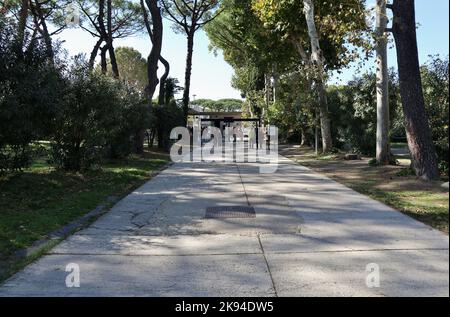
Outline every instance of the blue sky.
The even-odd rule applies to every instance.
[[[425,63],[429,60],[428,56],[438,54],[444,57],[449,55],[449,0],[416,0],[416,19],[418,24],[417,35],[419,54],[419,59],[421,64]],[[342,72],[344,73],[338,77],[334,77],[330,80],[334,83],[341,82],[345,82],[351,79],[355,74],[355,68],[350,67]],[[395,45],[391,44],[388,54],[388,61],[389,67],[397,68],[396,52]],[[375,71],[375,63],[372,58],[364,66],[364,70],[368,70]],[[370,0],[367,5],[373,5],[376,1]],[[393,43],[393,38],[391,34],[390,38]]]
[[[217,99],[226,98],[240,98],[240,93],[231,87],[230,81],[234,70],[224,61],[221,53],[216,57],[208,48],[209,41],[205,33],[201,31],[196,34],[194,51],[191,96],[196,95],[196,99],[203,98]],[[449,55],[449,0],[416,0],[416,13],[417,21],[420,25],[418,32],[418,44],[421,63],[426,63],[429,54],[439,54],[445,56]],[[165,20],[165,29],[163,47],[163,55],[171,64],[171,76],[179,79],[181,84],[183,84],[186,50],[186,41],[184,36],[173,32],[169,22]],[[65,41],[64,46],[71,56],[80,53],[89,54],[96,41],[93,37],[79,29],[69,29],[60,34],[60,38]],[[147,34],[144,34],[117,41],[114,46],[130,46],[140,51],[146,57],[151,49]],[[396,55],[395,48],[389,51],[389,67],[396,67]],[[340,77],[344,82],[352,78],[355,69],[349,68]],[[375,63],[371,60],[366,63],[365,68],[370,70]]]

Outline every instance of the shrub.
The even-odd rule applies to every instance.
[[[29,165],[32,160],[33,151],[30,147],[30,143],[41,138],[46,137],[51,129],[56,106],[61,96],[61,73],[57,61],[53,62],[49,61],[44,45],[38,40],[25,43],[25,48],[16,43],[14,30],[11,26],[3,25],[0,34],[0,158],[0,171],[4,172],[21,169]]]
[[[449,173],[449,87],[449,61],[448,57],[444,59],[438,56],[431,56],[429,62],[422,67],[422,80],[427,113],[429,118],[433,139],[436,149],[439,161],[439,166],[442,173],[448,175]]]
[[[175,99],[172,99],[168,104],[164,105],[157,105],[152,108],[152,112],[154,117],[153,123],[158,134],[158,146],[162,149],[169,150],[171,143],[170,137],[170,133],[172,129],[179,126],[183,126],[184,122],[184,115],[181,107],[176,103]]]
[[[131,86],[99,73],[90,71],[86,62],[83,57],[79,56],[74,59],[74,63],[66,75],[66,83],[65,96],[58,109],[55,122],[55,128],[52,140],[52,160],[55,165],[62,169],[77,171],[90,168],[94,164],[100,164],[104,158],[123,158],[129,155],[133,148],[133,136],[140,130],[148,126],[149,116],[150,116],[148,107],[144,105],[141,94]]]
[[[376,89],[376,79],[375,74],[367,74],[355,78],[345,86],[332,86],[328,91],[329,100],[334,142],[337,146],[344,147],[350,147],[353,151],[361,154],[374,156],[376,151],[376,124],[377,120]],[[389,88],[391,130],[397,120],[398,110],[400,106],[399,89],[397,77],[391,70]]]
[[[107,155],[111,158],[122,158],[126,157],[133,152],[133,147],[134,147],[137,135],[143,130],[150,126],[151,114],[148,104],[147,106],[140,93],[133,87],[123,82],[118,88],[120,96],[117,105],[114,105],[118,108],[116,122],[114,126],[114,130],[112,130],[107,141],[108,151]]]

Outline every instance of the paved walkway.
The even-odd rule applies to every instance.
[[[278,172],[272,175],[260,175],[257,166],[246,164],[235,165],[179,164],[174,165],[121,201],[108,213],[91,226],[66,240],[48,254],[0,286],[0,296],[22,295],[41,296],[424,296],[449,296],[449,240],[447,236],[308,169],[282,158]],[[206,207],[238,205],[243,206],[249,204],[256,208],[256,219],[205,219]],[[67,288],[65,282],[68,273],[64,270],[70,262],[80,265],[81,288]],[[376,263],[380,270],[380,288],[370,288],[366,286],[367,264]]]

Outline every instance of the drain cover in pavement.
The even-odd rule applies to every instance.
[[[236,218],[256,218],[256,214],[254,208],[250,206],[222,206],[218,207],[207,207],[206,212],[205,218],[209,219],[213,219]]]

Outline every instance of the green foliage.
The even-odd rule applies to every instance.
[[[164,6],[163,14],[171,21],[175,23],[171,26],[175,32],[182,33],[187,33],[189,28],[193,28],[195,31],[209,22],[213,18],[220,3],[220,0],[161,0],[161,4]]]
[[[144,29],[143,16],[141,13],[141,8],[139,2],[128,0],[112,0],[112,18],[111,22],[112,30],[113,39],[124,38],[140,33]],[[99,10],[99,1],[89,0],[77,0],[76,5],[82,14],[80,17],[80,24],[83,28],[86,31],[97,38],[100,37],[98,16]],[[64,25],[66,16],[61,21]],[[105,5],[105,16],[107,14]]]
[[[368,40],[364,34],[369,30],[366,21],[365,0],[336,0],[332,1],[324,0],[314,0],[316,17],[315,22],[320,35],[320,43],[326,62],[327,69],[338,69],[344,67],[357,58],[361,58],[359,48],[366,49],[370,47]],[[270,32],[274,33],[285,42],[284,48],[291,47],[290,50],[293,50],[292,42],[296,45],[300,45],[308,52],[310,45],[310,41],[305,17],[303,13],[304,5],[302,0],[251,0],[252,8],[256,14],[264,24],[264,27]]]
[[[145,88],[148,83],[147,74],[147,62],[145,58],[143,58],[140,52],[130,47],[119,47],[115,50],[116,60],[118,65],[120,77],[125,83],[134,87],[138,90],[143,92]]]
[[[30,143],[37,139],[47,137],[53,125],[54,110],[61,96],[61,81],[57,61],[53,64],[48,60],[45,47],[41,42],[36,40],[29,43],[25,52],[15,41],[15,33],[13,27],[4,25],[0,33],[0,158],[0,172],[4,172],[21,169],[29,164],[32,158],[33,151],[30,147]]]
[[[439,165],[441,172],[447,175],[449,174],[449,60],[448,56],[444,59],[439,56],[431,56],[427,64],[422,67],[422,79],[426,108],[429,119],[433,137],[439,159]]]
[[[205,110],[220,112],[226,111],[227,112],[238,111],[242,111],[243,101],[238,99],[222,99],[215,101],[216,100],[204,99],[201,99],[191,102],[195,105],[205,108]]]
[[[374,156],[376,149],[376,124],[377,120],[376,91],[376,75],[372,73],[356,77],[345,86],[333,86],[329,88],[328,93],[332,122],[333,134],[335,138],[334,142],[337,146],[363,154]],[[391,70],[390,75],[389,90],[391,127],[396,120],[396,116],[400,107],[400,102],[398,81],[395,73]]]
[[[301,141],[312,145],[313,136],[315,124],[314,116],[315,108],[315,101],[314,96],[309,91],[309,83],[301,73],[295,72],[279,80],[277,90],[277,101],[269,106],[268,116],[268,120],[279,128],[280,138],[297,143]]]
[[[184,114],[182,109],[173,98],[168,104],[164,105],[156,105],[152,110],[155,120],[156,130],[158,134],[159,138],[159,147],[168,150],[170,147],[170,133],[172,129],[179,126],[183,126],[184,122]]]
[[[177,102],[175,98],[176,94],[183,90],[183,88],[179,86],[179,81],[175,78],[168,77],[166,81],[165,98],[165,105],[160,105],[155,101],[151,110],[151,116],[149,124],[146,126],[150,129],[150,133],[149,137],[158,135],[158,144],[159,148],[167,150],[170,148],[170,133],[173,128],[184,125],[184,113],[181,106]]]
[[[59,104],[56,120],[56,126],[53,137],[52,150],[52,160],[60,168],[77,171],[90,168],[94,164],[99,164],[104,156],[117,157],[124,157],[131,153],[132,141],[131,135],[135,132],[148,124],[149,112],[143,104],[140,94],[130,86],[125,85],[111,78],[94,72],[90,72],[86,62],[79,57],[74,60],[74,64],[68,74],[66,91],[64,100]]]

